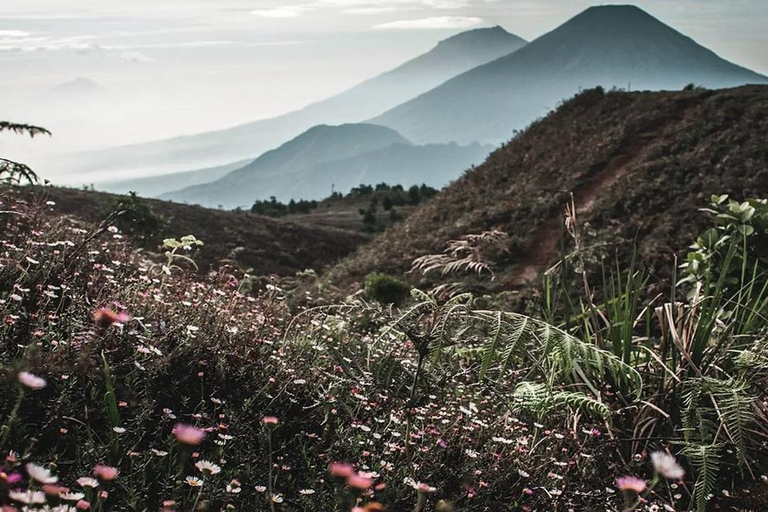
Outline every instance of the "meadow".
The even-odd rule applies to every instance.
[[[521,312],[505,309],[492,297],[466,292],[466,282],[492,279],[494,233],[458,240],[447,253],[416,261],[414,272],[438,273],[439,287],[417,291],[391,275],[370,279],[364,291],[333,301],[327,283],[312,276],[265,280],[228,265],[202,272],[193,261],[203,242],[186,233],[164,241],[165,253],[154,256],[134,249],[111,215],[98,225],[57,213],[57,205],[42,194],[4,187],[0,215],[0,293],[3,393],[0,398],[3,510],[257,510],[284,511],[699,510],[726,505],[760,510],[764,505],[766,420],[765,381],[768,371],[766,248],[768,205],[765,200],[736,201],[717,195],[703,213],[712,225],[694,243],[671,283],[659,283],[639,265],[623,268],[605,264],[599,274],[581,264],[581,227],[570,217],[571,250],[546,275]]]

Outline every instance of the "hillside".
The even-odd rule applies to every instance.
[[[575,195],[579,223],[588,225],[593,245],[607,244],[601,253],[609,256],[617,250],[626,255],[635,240],[641,260],[651,269],[672,270],[675,255],[685,250],[703,226],[699,209],[706,206],[711,194],[731,194],[734,199],[764,195],[768,185],[768,86],[752,86],[718,91],[652,92],[604,92],[600,89],[585,91],[493,153],[487,160],[417,210],[410,217],[381,236],[331,272],[331,278],[343,283],[358,282],[374,269],[403,274],[416,256],[441,252],[446,242],[464,235],[494,229],[505,231],[511,236],[510,254],[501,264],[499,286],[513,289],[532,279],[557,260],[562,230],[562,212],[571,192]]]
[[[63,156],[55,165],[79,174],[93,173],[92,181],[100,181],[105,176],[138,172],[143,175],[182,171],[208,166],[217,166],[256,156],[283,143],[315,125],[326,123],[335,124],[361,122],[433,88],[446,80],[475,67],[515,51],[524,45],[525,41],[499,27],[464,32],[443,41],[430,51],[390,71],[366,81],[344,92],[291,113],[222,130],[159,141]]]
[[[151,219],[157,219],[157,226],[147,219],[140,223],[130,221],[118,222],[129,235],[131,230],[126,228],[137,226],[138,231],[132,238],[140,248],[155,252],[166,237],[179,238],[191,233],[204,242],[196,259],[202,272],[215,267],[223,259],[231,259],[244,269],[252,268],[255,275],[290,275],[309,268],[319,271],[343,258],[369,238],[363,233],[255,215],[250,213],[222,211],[141,198],[140,203],[151,210]],[[22,189],[25,198],[34,203],[54,201],[57,213],[94,223],[102,222],[126,196],[54,187],[30,189]]]
[[[636,90],[679,90],[690,83],[711,88],[732,87],[747,84],[768,83],[768,78],[729,62],[635,6],[601,6],[588,9],[549,33],[538,38],[517,52],[471,70],[412,100],[376,118],[372,122],[391,127],[416,143],[440,141],[499,143],[558,105],[561,100],[587,88],[598,86]]]
[[[255,200],[262,200],[274,197],[282,201],[293,199],[317,200],[326,197],[334,190],[345,193],[361,183],[397,183],[407,186],[424,183],[434,186],[442,187],[472,165],[480,162],[490,153],[490,147],[473,144],[465,147],[454,144],[434,144],[423,146],[414,146],[396,132],[381,126],[362,124],[315,127],[276,149],[266,153],[249,164],[213,182],[190,187],[163,195],[162,198],[180,202],[215,207],[220,205],[226,208],[249,208]]]

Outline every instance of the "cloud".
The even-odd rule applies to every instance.
[[[267,18],[296,18],[307,12],[323,9],[339,9],[346,14],[370,15],[427,8],[442,10],[455,10],[471,6],[471,0],[315,0],[304,4],[285,5],[249,11],[254,15]]]
[[[268,9],[263,9],[250,11],[250,14],[257,16],[268,18],[294,18],[300,16],[304,11],[309,9],[310,5],[294,5],[292,6],[279,6]]]
[[[27,37],[31,35],[31,33],[23,31],[17,30],[0,30],[0,38],[23,38]]]
[[[131,51],[126,51],[119,53],[118,57],[122,62],[137,63],[135,62],[142,63],[153,62],[153,59],[139,52]]]
[[[475,17],[455,16],[444,16],[440,17],[432,17],[419,19],[394,21],[373,26],[373,29],[380,30],[402,30],[425,29],[457,29],[470,28],[478,25],[483,22],[482,18]]]

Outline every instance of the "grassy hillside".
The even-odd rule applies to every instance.
[[[738,199],[768,191],[768,87],[753,86],[717,91],[651,92],[605,92],[591,89],[564,103],[560,108],[493,153],[484,164],[472,170],[410,216],[335,269],[330,276],[339,282],[359,282],[373,270],[404,273],[417,256],[441,252],[447,242],[467,234],[497,229],[510,235],[509,253],[499,261],[499,288],[517,288],[559,260],[563,210],[573,192],[580,225],[588,227],[586,244],[597,248],[597,258],[618,252],[627,255],[636,243],[640,260],[651,269],[671,271],[675,255],[680,255],[703,225],[699,212],[712,193],[727,193]]]
[[[140,199],[137,204],[149,209],[149,215],[141,215],[138,223],[131,220],[131,212],[116,224],[137,232],[132,238],[141,247],[150,251],[158,251],[163,239],[169,237],[179,238],[190,233],[204,242],[196,258],[202,271],[217,266],[222,259],[230,259],[244,269],[251,268],[256,275],[278,274],[289,275],[308,269],[320,270],[335,263],[368,240],[368,236],[359,231],[350,231],[255,215],[248,212],[221,211],[151,199]],[[52,187],[19,190],[32,203],[54,202],[58,213],[97,223],[105,219],[127,196]]]
[[[418,293],[400,309],[374,303],[376,293],[331,307],[291,310],[292,292],[280,284],[252,293],[242,272],[230,268],[202,276],[189,270],[181,256],[196,256],[180,247],[164,266],[131,249],[129,237],[113,224],[96,225],[66,214],[67,203],[22,202],[0,189],[0,376],[6,392],[0,395],[2,471],[0,479],[0,502],[6,510],[188,511],[233,510],[380,512],[587,510],[766,510],[763,475],[766,471],[768,353],[765,338],[768,286],[765,248],[753,245],[768,236],[768,200],[739,204],[720,199],[706,222],[717,226],[712,246],[698,249],[701,265],[692,276],[699,294],[656,297],[649,302],[624,301],[624,290],[607,303],[593,303],[586,294],[576,320],[558,315],[536,317],[485,309],[483,301],[464,294],[446,302]],[[653,283],[629,280],[627,296]]]

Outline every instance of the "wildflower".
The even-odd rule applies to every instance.
[[[668,479],[675,480],[683,479],[685,472],[673,456],[665,452],[659,451],[651,453],[651,458],[655,471],[659,474]]]
[[[43,378],[36,376],[29,372],[23,371],[18,374],[18,381],[23,385],[32,389],[41,389],[46,387],[47,383]]]
[[[202,472],[208,474],[213,475],[217,474],[221,472],[221,467],[209,461],[205,460],[199,460],[195,465],[196,468]]]
[[[37,465],[32,463],[26,464],[26,469],[28,474],[31,479],[43,484],[53,484],[57,482],[58,478],[52,475],[50,470]]]
[[[65,492],[58,494],[60,498],[66,501],[78,501],[82,500],[85,496],[85,494],[84,493],[76,492]]]
[[[625,476],[617,479],[616,482],[616,486],[619,490],[624,491],[631,491],[637,494],[642,493],[646,488],[646,481],[642,479],[636,477],[630,476]]]
[[[299,489],[299,494],[304,495],[310,495],[315,494],[316,491],[312,489],[301,489],[300,491]]]
[[[203,485],[203,481],[200,478],[191,476],[187,476],[184,481],[186,484],[192,487],[200,487]]]
[[[381,504],[377,502],[371,502],[362,507],[363,512],[383,512],[387,509]]]
[[[98,478],[105,481],[111,481],[115,479],[119,474],[119,470],[113,467],[104,465],[96,465],[93,470],[93,474]]]
[[[278,504],[283,503],[284,499],[282,495],[280,494],[275,494],[271,496],[271,499],[273,502]]]
[[[265,416],[262,420],[262,422],[266,425],[277,425],[279,421],[277,417],[271,416]]]
[[[345,479],[348,478],[354,474],[354,469],[352,465],[344,463],[335,462],[329,466],[329,470],[332,476]]]
[[[100,308],[93,313],[93,318],[95,323],[99,328],[106,329],[117,323],[124,324],[130,320],[130,317],[127,313],[123,312],[118,313],[108,308]]]
[[[88,501],[84,500],[79,500],[76,504],[76,509],[81,510],[86,510],[90,509],[90,504]]]
[[[68,488],[57,484],[44,484],[41,489],[46,495],[51,496],[57,496],[63,493],[66,493],[70,490]]]
[[[29,505],[34,504],[41,504],[45,503],[46,499],[44,493],[40,491],[35,491],[29,490],[25,491],[15,490],[17,491],[11,490],[8,493],[9,498],[14,501],[15,501]]]
[[[255,486],[255,490],[260,493],[261,493],[265,492],[267,488],[264,486],[258,485],[260,486]]]
[[[121,427],[113,427],[113,431],[118,434],[122,434],[126,432],[126,429]]]
[[[80,477],[76,482],[82,487],[84,487],[95,488],[99,486],[99,482],[95,479],[90,477]]]
[[[428,494],[432,494],[436,492],[438,490],[434,487],[432,487],[425,483],[418,483],[418,484],[415,488],[419,493]]]
[[[193,426],[180,423],[177,423],[173,429],[173,434],[180,443],[191,445],[199,445],[204,439],[206,435],[205,431],[199,428]]]
[[[350,487],[361,490],[366,490],[371,487],[373,483],[373,479],[360,475],[354,474],[347,477],[347,485]]]

